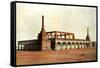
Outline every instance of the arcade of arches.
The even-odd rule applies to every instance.
[[[60,50],[73,49],[85,48],[94,47],[93,45],[92,47],[92,43],[88,41],[87,42],[85,41],[86,42],[74,41],[70,41],[66,42],[60,41],[58,42],[56,42],[56,47],[55,48],[56,50]]]

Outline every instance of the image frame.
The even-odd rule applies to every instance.
[[[38,2],[34,2],[20,1],[13,1],[10,3],[11,9],[10,7],[11,11],[10,15],[11,14],[10,16],[12,17],[10,17],[11,21],[10,27],[11,25],[10,31],[11,29],[10,36],[11,37],[10,42],[11,46],[9,47],[11,47],[10,52],[11,53],[10,56],[10,65],[15,67],[26,66],[30,66],[43,65],[49,65],[60,64],[64,64],[75,63],[79,63],[92,62],[97,62],[98,60],[98,6],[87,5],[83,5],[69,4],[64,4],[54,3],[50,3]],[[57,5],[61,6],[59,5],[66,6],[72,6],[85,7],[95,7],[96,9],[96,60],[94,61],[87,61],[73,62],[67,62],[61,63],[63,62],[59,63],[51,63],[41,64],[37,64],[23,65],[16,65],[16,3],[22,3],[35,4],[39,4],[52,5]]]

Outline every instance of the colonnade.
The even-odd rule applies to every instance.
[[[16,50],[24,50],[24,46],[26,45],[22,44],[18,44],[18,46],[16,46]]]
[[[90,46],[92,45],[91,42],[71,42],[73,41],[69,42],[64,42],[60,41],[62,42],[57,42],[55,48],[55,50],[60,50],[73,49],[86,48],[92,47]]]

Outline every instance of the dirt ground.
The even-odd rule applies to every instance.
[[[63,62],[61,63],[66,62],[73,62],[88,61],[95,61],[96,59],[96,48],[86,48],[84,49],[76,49],[68,50],[54,51],[16,51],[16,64],[19,65],[24,65],[39,64],[54,63],[59,63]]]

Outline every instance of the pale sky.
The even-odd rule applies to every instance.
[[[40,32],[42,23],[42,15],[44,15],[44,23],[45,29],[47,32],[50,31],[58,31],[71,32],[75,34],[75,38],[81,39],[85,39],[87,34],[87,27],[89,27],[89,31],[90,39],[94,41],[96,40],[96,8],[92,7],[84,7],[72,6],[50,5],[37,4],[21,3],[17,3],[16,17],[17,35],[17,41],[22,40],[26,40],[37,39],[38,33]]]

